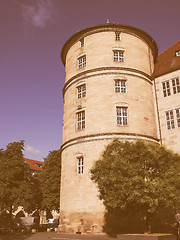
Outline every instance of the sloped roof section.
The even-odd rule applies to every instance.
[[[43,170],[44,162],[39,161],[35,160],[27,159],[29,158],[24,158],[24,159],[28,164],[31,169],[37,171],[42,171]]]
[[[180,51],[180,40],[167,49],[160,54],[159,55],[157,59],[157,61],[155,65],[154,76],[155,78],[160,76],[177,70],[180,69],[180,56],[177,56],[177,51]]]

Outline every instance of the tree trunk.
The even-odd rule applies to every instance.
[[[148,234],[152,233],[151,230],[151,214],[147,211],[145,218],[145,233],[149,233]]]

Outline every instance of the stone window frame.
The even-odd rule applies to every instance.
[[[179,77],[176,77],[171,79],[172,84],[173,94],[175,94],[180,93],[180,82]]]
[[[177,127],[180,127],[180,107],[175,109],[176,113]]]
[[[84,54],[82,55],[77,58],[78,60],[78,69],[81,69],[85,67],[86,65],[86,54]]]
[[[170,82],[171,81],[167,80],[162,82],[163,96],[166,97],[171,95]]]
[[[116,106],[116,117],[117,125],[120,126],[128,126],[128,114],[129,116],[128,106],[118,106],[120,105]]]
[[[120,41],[121,39],[121,32],[115,32],[115,39],[116,41]]]
[[[84,171],[84,157],[85,156],[81,155],[76,157],[77,161],[77,175],[83,175]]]
[[[83,109],[80,110],[76,112],[76,124],[77,122],[76,130],[79,131],[85,129],[85,110],[81,110]]]
[[[169,110],[165,112],[166,118],[166,120],[167,130],[171,130],[175,128],[174,114],[172,109],[170,110]]]
[[[118,78],[114,79],[114,84],[115,92],[120,93],[127,93],[127,79],[123,78]],[[124,87],[122,83],[126,83],[124,85]]]
[[[116,62],[125,62],[125,50],[123,49],[113,49],[113,61]]]
[[[76,86],[77,90],[77,99],[79,99],[85,97],[86,97],[86,83],[84,82],[82,83],[81,83]]]

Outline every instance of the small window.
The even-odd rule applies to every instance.
[[[172,79],[172,83],[173,91],[174,94],[179,93],[180,93],[180,84],[179,77],[175,77],[177,78]]]
[[[114,62],[124,62],[124,51],[122,50],[113,50],[113,58]]]
[[[83,84],[77,87],[77,95],[78,99],[86,96],[86,84]]]
[[[177,50],[175,53],[177,58],[178,57],[180,56],[180,50]]]
[[[174,119],[173,110],[168,111],[166,113],[166,117],[167,129],[170,130],[175,128],[175,124]]]
[[[80,111],[82,112],[78,112],[77,115],[77,130],[81,130],[85,128],[85,111]]]
[[[170,96],[171,94],[170,90],[170,86],[169,81],[164,81],[166,82],[162,82],[163,92],[164,97]]]
[[[126,107],[116,107],[117,117],[117,125],[123,126],[127,126],[128,124],[128,108]]]
[[[116,32],[115,35],[115,39],[116,41],[120,41],[121,39],[121,33],[120,32]]]
[[[37,162],[36,166],[40,168],[42,168],[42,164],[38,164]]]
[[[180,127],[180,108],[179,108],[177,109],[176,110],[176,114],[177,122],[177,126]]]
[[[126,93],[126,80],[115,80],[115,92]]]
[[[86,55],[83,56],[78,58],[78,69],[80,69],[86,66]]]
[[[79,156],[81,157],[77,157],[77,173],[78,175],[82,175],[84,171],[84,160],[83,156]]]
[[[84,39],[83,37],[80,41],[80,46],[83,47],[84,45]]]

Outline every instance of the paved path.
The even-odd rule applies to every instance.
[[[0,240],[116,240],[115,238],[111,238],[105,235],[101,235],[83,234],[63,234],[52,232],[43,232],[41,233],[36,233],[27,235],[25,234],[4,235],[0,235]]]

